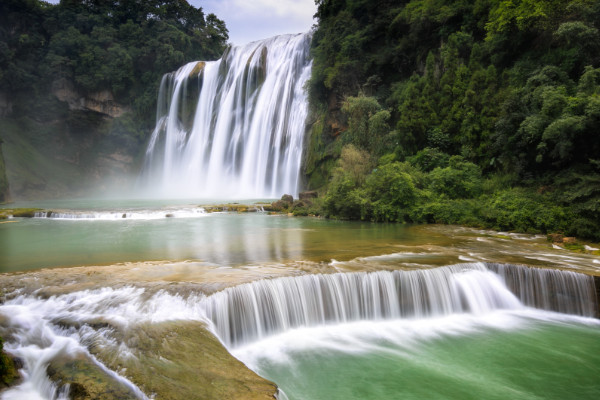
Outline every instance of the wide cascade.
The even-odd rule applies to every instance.
[[[147,333],[169,321],[177,326],[186,326],[191,321],[205,322],[233,354],[262,354],[271,341],[262,339],[277,339],[277,334],[297,333],[294,328],[332,328],[321,343],[337,344],[336,325],[362,321],[380,327],[388,322],[383,333],[395,326],[405,333],[392,335],[396,341],[412,337],[410,331],[422,333],[418,325],[436,318],[437,333],[442,334],[454,330],[441,321],[458,318],[460,326],[482,326],[511,315],[526,320],[528,315],[543,321],[574,321],[573,317],[540,311],[535,308],[586,317],[598,317],[598,307],[594,277],[569,271],[532,268],[508,264],[468,263],[428,269],[303,275],[261,280],[228,288],[208,296],[194,290],[181,294],[176,291],[132,287],[102,288],[48,296],[16,292],[0,305],[0,332],[5,340],[5,349],[23,361],[24,382],[5,394],[5,399],[39,398],[54,399],[67,397],[68,388],[52,380],[48,373],[50,364],[76,358],[112,381],[113,387],[121,393],[119,398],[148,398],[136,384],[104,365],[106,355],[125,354],[121,360],[144,356],[142,349],[154,345]],[[358,322],[353,326],[346,326],[346,340],[364,340],[352,335],[353,328],[366,325]],[[598,326],[592,318],[580,318],[585,323]],[[137,346],[139,334],[143,339],[143,345]]]
[[[142,179],[151,194],[158,196],[201,197],[272,198],[287,193],[298,194],[301,161],[307,113],[305,84],[310,75],[311,63],[309,56],[311,34],[279,36],[238,47],[230,47],[219,60],[211,62],[192,62],[163,77],[159,94],[156,126],[148,145]]]
[[[430,270],[361,272],[311,275],[263,280],[230,288],[206,298],[206,312],[218,336],[231,348],[293,328],[342,323],[361,320],[372,320],[439,317],[456,313],[484,314],[497,310],[518,310],[526,306],[570,314],[592,317],[598,315],[594,281],[590,276],[567,271],[550,270],[511,265],[475,263],[454,265]]]

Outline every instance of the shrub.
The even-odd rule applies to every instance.
[[[381,166],[368,177],[365,184],[365,194],[372,204],[366,204],[369,206],[363,208],[363,218],[368,218],[378,221],[397,221],[401,222],[410,220],[410,210],[415,205],[415,201],[417,197],[417,190],[411,176],[405,171],[406,167],[404,164],[396,162]]]
[[[477,165],[466,161],[460,156],[452,156],[449,161],[449,166],[445,168],[436,167],[429,175],[430,182],[429,189],[433,192],[439,195],[444,195],[451,199],[464,198],[471,198],[475,197],[481,193],[482,189],[481,170]]]

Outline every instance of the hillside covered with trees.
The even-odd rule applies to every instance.
[[[313,40],[313,74],[309,89],[314,116],[306,167],[309,186],[326,192],[320,212],[329,217],[380,221],[453,223],[527,232],[556,232],[600,240],[600,2],[588,0],[479,0],[475,1],[423,0],[400,1],[318,0],[318,23]]]
[[[177,69],[187,62],[200,59],[209,60],[219,58],[227,44],[228,33],[224,23],[213,14],[205,15],[202,11],[181,0],[64,0],[56,5],[36,0],[8,0],[0,2],[0,138],[4,139],[4,152],[13,194],[34,197],[38,191],[58,195],[72,192],[85,181],[95,182],[94,176],[110,175],[109,166],[122,163],[121,173],[133,164],[155,122],[157,92],[163,74]]]
[[[479,0],[475,1],[423,0],[319,0],[312,46],[313,70],[308,90],[312,112],[304,168],[307,187],[323,193],[313,210],[301,209],[298,213],[314,212],[334,218],[423,223],[451,223],[529,232],[554,232],[600,240],[600,23],[600,2],[589,0]],[[222,21],[180,0],[62,0],[58,6],[34,0],[4,0],[0,6],[0,135],[12,193],[33,197],[38,193],[57,195],[75,192],[83,181],[96,186],[101,177],[119,176],[134,169],[154,122],[158,86],[163,75],[192,60],[218,58],[226,47],[227,29]],[[0,158],[0,195],[6,186]]]

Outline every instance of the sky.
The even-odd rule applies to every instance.
[[[206,14],[213,13],[225,22],[229,31],[230,42],[236,45],[241,45],[253,41],[266,38],[285,33],[299,33],[308,32],[314,23],[313,16],[317,10],[314,0],[187,0],[193,6],[202,8]]]
[[[205,14],[214,13],[219,19],[224,20],[229,31],[229,41],[235,45],[242,45],[252,41],[287,33],[299,33],[308,32],[314,23],[313,16],[317,10],[314,0],[187,0],[191,5],[202,8]],[[60,0],[47,0],[48,2],[56,4]]]

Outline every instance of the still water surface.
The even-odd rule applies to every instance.
[[[0,273],[61,266],[102,265],[135,261],[177,261],[190,260],[230,267],[250,264],[283,263],[295,261],[329,262],[333,260],[344,261],[362,258],[345,269],[416,267],[438,266],[467,261],[509,262],[545,266],[560,266],[571,269],[600,270],[597,256],[576,254],[553,248],[542,236],[499,234],[495,232],[444,226],[418,226],[325,220],[316,218],[299,218],[263,213],[202,213],[203,209],[195,204],[136,201],[72,201],[64,203],[33,203],[15,205],[43,207],[62,214],[62,218],[16,218],[0,225]],[[362,257],[380,256],[363,262]]]

